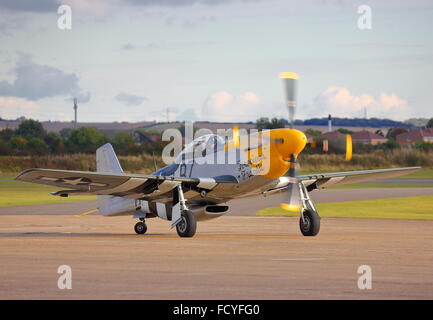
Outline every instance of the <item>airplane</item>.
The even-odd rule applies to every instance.
[[[97,195],[97,206],[100,213],[105,216],[115,216],[130,215],[139,220],[134,227],[136,234],[145,234],[147,230],[146,219],[158,217],[169,221],[180,237],[194,237],[197,227],[197,221],[214,219],[228,213],[230,201],[237,198],[266,196],[270,194],[285,192],[287,202],[280,204],[283,209],[300,214],[299,227],[303,236],[316,236],[320,229],[320,216],[309,195],[311,191],[332,186],[356,183],[399,176],[417,171],[421,167],[413,167],[296,175],[297,157],[307,145],[307,139],[304,133],[293,128],[296,105],[296,93],[298,74],[291,72],[280,73],[285,93],[285,102],[289,112],[289,128],[274,129],[240,135],[238,126],[233,127],[231,139],[226,139],[216,134],[209,134],[196,138],[182,150],[171,164],[149,175],[125,173],[122,168],[111,144],[105,144],[96,150],[96,172],[47,169],[38,168],[25,170],[16,177],[17,180],[66,188],[51,194],[62,197],[77,195]],[[350,136],[347,136],[346,159],[351,159],[352,147]],[[224,158],[224,162],[213,161]],[[229,157],[236,161],[226,161]]]

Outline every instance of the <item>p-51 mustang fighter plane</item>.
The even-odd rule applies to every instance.
[[[111,145],[107,143],[96,151],[96,172],[45,169],[28,169],[17,175],[17,180],[56,186],[66,189],[52,193],[63,197],[73,195],[92,194],[98,197],[98,210],[106,216],[132,215],[140,221],[135,224],[135,233],[144,234],[148,230],[144,219],[158,217],[170,221],[180,237],[192,237],[196,232],[196,222],[219,217],[225,214],[229,208],[227,202],[236,198],[262,196],[279,192],[287,192],[287,203],[280,204],[283,209],[300,212],[300,231],[305,236],[316,236],[320,229],[320,218],[308,192],[330,186],[355,183],[397,176],[417,171],[419,167],[384,169],[304,175],[296,175],[296,159],[307,143],[307,138],[302,132],[293,128],[297,74],[285,72],[281,74],[286,95],[286,101],[289,112],[290,128],[266,130],[248,134],[245,139],[241,139],[237,127],[233,128],[232,139],[226,140],[218,135],[210,134],[199,137],[191,143],[178,155],[173,163],[150,175],[132,174],[124,173]],[[351,143],[348,143],[346,158],[351,156]],[[226,163],[228,158],[236,159]],[[224,159],[223,163],[215,159]]]

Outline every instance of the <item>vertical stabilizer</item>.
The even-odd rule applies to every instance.
[[[110,173],[123,174],[123,171],[117,157],[111,144],[107,143],[96,150],[96,166],[97,172],[106,173]],[[105,215],[110,213],[109,207],[113,205],[113,201],[116,197],[105,195],[97,195],[97,206],[100,212]],[[134,200],[128,199],[118,199],[128,201],[134,204]]]
[[[97,172],[112,173],[122,174],[123,171],[117,157],[111,144],[107,143],[96,150],[96,166]]]

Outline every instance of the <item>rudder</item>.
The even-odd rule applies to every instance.
[[[109,142],[105,144],[96,150],[96,168],[97,172],[113,173],[122,174],[124,173],[122,168],[112,146]]]
[[[106,173],[111,173],[122,174],[124,173],[112,146],[109,142],[105,144],[96,150],[96,168],[97,172]],[[97,206],[101,214],[105,215],[108,213],[106,208],[109,208],[115,198],[115,197],[107,195],[97,195]]]

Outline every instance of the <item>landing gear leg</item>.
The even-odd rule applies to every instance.
[[[313,203],[310,198],[307,190],[303,183],[298,183],[302,202],[302,208],[300,220],[300,229],[301,233],[305,236],[315,236],[319,233],[320,229],[320,217]]]
[[[187,208],[186,203],[181,185],[180,183],[177,187],[178,189],[178,193],[180,209],[180,218],[175,222],[177,234],[181,237],[193,237],[196,232],[196,220],[195,216],[193,212]]]

